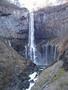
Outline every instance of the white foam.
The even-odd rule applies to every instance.
[[[38,77],[36,77],[37,73],[38,72],[34,72],[34,73],[29,75],[30,79],[29,81],[33,80],[35,82],[30,82],[30,85],[28,89],[25,90],[31,90],[31,89],[34,85]]]

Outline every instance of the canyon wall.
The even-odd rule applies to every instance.
[[[28,40],[28,36],[29,22],[29,13],[27,9],[25,8],[20,8],[15,5],[8,3],[10,4],[4,4],[6,3],[1,4],[0,2],[0,38],[2,38],[6,39],[6,43],[10,44],[9,43],[9,41],[11,45],[15,50],[20,51],[24,51],[22,49],[24,48],[25,44]]]
[[[41,38],[42,39],[54,37],[60,37],[67,36],[68,32],[68,3],[65,4],[56,6],[54,6],[45,8],[38,10],[40,11],[35,12],[35,32],[36,38],[39,38],[37,39]],[[42,33],[39,33],[39,29],[40,31]]]
[[[7,42],[9,40],[13,48],[19,52],[21,54],[23,53],[21,52],[25,49],[25,45],[28,43],[28,39],[29,25],[29,11],[25,8],[20,8],[12,4],[13,5],[8,4],[10,5],[0,5],[0,37],[5,38],[6,38]],[[35,16],[34,14],[34,20],[35,20],[34,22],[35,26],[34,24],[35,30],[35,43],[39,43],[38,44],[42,42],[42,41],[46,41],[51,40],[57,38],[61,38],[59,39],[63,38],[61,39],[67,38],[68,34],[68,13],[67,15],[68,11],[68,3],[65,4],[56,6],[53,6],[40,9],[39,10],[34,12]]]
[[[25,33],[27,29],[28,31],[28,10],[25,8],[22,9],[14,5],[0,5],[0,36],[8,38],[12,37],[10,38],[19,38],[20,39],[26,37],[24,36],[28,37],[27,36]],[[24,33],[22,36],[20,32]]]

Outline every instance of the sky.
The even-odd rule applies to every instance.
[[[18,0],[21,6],[24,6],[30,10],[30,11],[40,9],[38,8],[43,8],[43,7],[56,5],[60,4],[65,2],[67,0]],[[15,0],[11,0],[13,1]]]

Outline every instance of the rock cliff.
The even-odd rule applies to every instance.
[[[25,35],[27,38],[27,34],[26,36],[27,33],[25,34],[26,30],[28,30],[28,10],[25,8],[20,8],[14,5],[10,5],[12,4],[8,5],[0,5],[0,37],[3,36],[1,37],[10,38],[16,38],[23,39],[21,38],[25,39]],[[23,32],[23,36],[22,34]]]
[[[68,3],[65,4],[56,6],[47,7],[42,9],[41,9],[36,12],[35,13],[35,33],[36,39],[40,39],[38,38],[42,39],[49,38],[53,38],[57,37],[61,38],[65,36],[67,36],[68,32],[68,13],[67,15],[68,11]],[[39,29],[40,31],[42,33],[39,33]]]
[[[30,77],[28,77],[30,73],[32,73],[34,69],[35,66],[36,68],[36,65],[31,62],[32,61],[26,60],[22,57],[11,47],[7,44],[5,43],[4,39],[0,39],[0,90],[22,90],[20,89],[24,88],[22,89],[30,87],[29,86],[29,80],[28,82],[29,78]],[[27,84],[27,85],[24,84],[28,83]]]
[[[25,8],[20,8],[14,5],[9,5],[9,4],[7,5],[0,5],[0,37],[3,37],[9,39],[13,48],[19,52],[21,54],[23,53],[21,52],[25,49],[24,47],[27,43],[28,42],[28,38],[29,24],[29,11]],[[68,3],[65,4],[56,6],[54,6],[48,7],[37,10],[39,11],[34,12],[35,16],[34,17],[35,21],[34,22],[35,26],[34,24],[35,30],[35,43],[39,43],[38,44],[43,41],[43,40],[47,42],[49,39],[60,38],[64,38],[63,36],[67,37],[68,32],[67,28],[68,30],[68,13],[67,15],[68,11]],[[39,32],[40,30],[41,32],[41,33]]]
[[[23,51],[24,49],[24,47],[28,40],[28,33],[29,27],[28,29],[29,25],[29,13],[27,9],[25,8],[20,8],[15,5],[8,3],[3,3],[5,2],[1,3],[0,4],[0,38],[4,38],[9,45],[8,41],[9,41],[12,47],[19,52]]]

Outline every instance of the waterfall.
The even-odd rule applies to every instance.
[[[32,61],[33,59],[35,63],[35,56],[36,58],[35,54],[35,50],[37,49],[35,49],[34,36],[34,13],[32,12],[30,12],[30,16],[29,20],[30,18],[29,27],[29,37],[28,41],[29,53],[29,57]]]
[[[48,65],[48,42],[46,45],[46,60],[45,65]]]
[[[28,48],[25,44],[25,56],[27,59],[28,55],[28,49],[26,48]]]
[[[8,43],[11,48],[11,43],[9,39],[8,42]]]
[[[54,57],[54,61],[56,59],[56,55],[57,49],[55,45]]]
[[[29,13],[29,35],[28,35],[28,43],[27,46],[25,46],[25,57],[33,61],[36,65],[45,65],[48,66],[49,64],[52,64],[52,62],[54,62],[56,60],[56,52],[57,52],[57,49],[56,46],[52,44],[50,44],[50,42],[49,41],[45,45],[44,44],[42,50],[40,51],[39,49],[37,49],[34,40],[35,40],[35,35],[34,35],[34,31],[36,30],[34,29],[34,12],[31,12]],[[41,48],[41,45],[40,48]],[[42,52],[41,51],[42,51]]]

